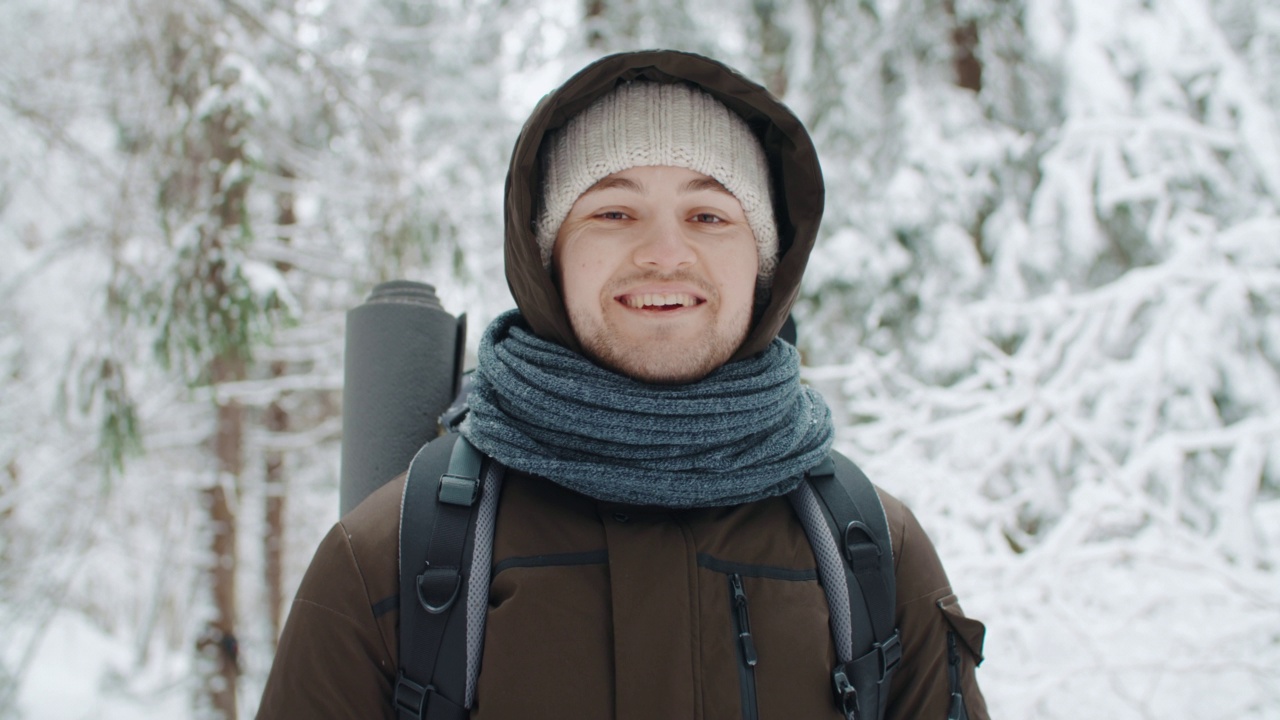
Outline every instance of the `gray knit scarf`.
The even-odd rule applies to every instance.
[[[778,339],[756,356],[722,366],[697,383],[654,386],[599,367],[581,355],[530,333],[516,310],[497,317],[482,337],[470,400],[470,413],[459,431],[479,449],[510,468],[537,475],[598,500],[676,508],[725,506],[781,495],[796,487],[806,471],[821,463],[832,443],[833,428],[829,409],[817,393],[799,382],[799,356],[794,347]]]

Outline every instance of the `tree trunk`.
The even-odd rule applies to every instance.
[[[958,86],[980,93],[982,87],[983,66],[976,53],[979,40],[977,22],[971,19],[961,21],[957,16],[954,0],[944,0],[944,9],[950,21],[953,65],[955,73],[955,80]]]
[[[603,29],[606,11],[606,0],[586,0],[585,7],[585,25],[588,47],[599,50],[605,46],[606,39]]]
[[[786,29],[777,23],[777,15],[778,5],[776,0],[755,0],[752,4],[753,10],[759,23],[759,42],[760,66],[767,89],[778,98],[784,97],[788,88],[787,56],[791,38]]]
[[[265,454],[265,528],[263,540],[264,574],[272,647],[274,647],[283,625],[284,587],[283,558],[285,530],[284,514],[287,484],[283,451],[272,448]],[[281,398],[276,398],[267,407],[264,419],[265,428],[273,435],[279,435],[289,430],[289,415],[281,404]],[[277,225],[282,228],[296,224],[297,220],[292,191],[277,193]],[[284,362],[272,362],[270,375],[274,378],[284,377],[288,369]],[[282,168],[280,174],[285,181],[291,181],[296,177],[290,169]],[[279,261],[275,266],[282,274],[291,271],[291,265]],[[290,239],[287,233],[281,233],[280,242],[288,244]]]
[[[13,515],[13,498],[17,497],[20,475],[18,460],[14,458],[9,461],[5,467],[4,474],[8,479],[0,479],[0,567],[10,568],[9,561],[10,545],[13,539],[10,535],[9,523]],[[0,573],[0,588],[4,587],[5,573]]]
[[[211,671],[204,676],[204,690],[216,713],[226,720],[235,720],[237,704],[238,655],[236,590],[237,548],[237,523],[236,512],[244,463],[244,435],[245,409],[238,400],[220,402],[217,408],[217,426],[213,441],[217,470],[215,481],[203,491],[209,516],[211,563],[209,572],[214,613],[198,646],[202,655],[211,665]],[[219,357],[213,364],[211,373],[214,385],[244,379],[244,363]]]
[[[239,505],[244,464],[245,407],[235,398],[218,402],[214,451],[217,461],[218,479],[205,491],[212,536],[212,566],[210,574],[214,614],[205,636],[204,653],[214,657],[213,671],[206,675],[206,691],[216,713],[224,720],[236,720],[238,653],[236,592],[237,556],[236,510]],[[213,175],[214,223],[204,244],[209,254],[204,285],[217,302],[212,309],[219,313],[232,299],[228,268],[222,256],[246,213],[248,183],[228,174],[230,169],[246,163],[241,133],[247,120],[226,107],[206,118],[203,129],[217,170]],[[246,379],[247,347],[231,345],[210,364],[210,382],[213,387]],[[231,339],[240,337],[239,324],[245,321],[234,313],[222,313],[218,319]]]
[[[265,528],[263,540],[264,568],[269,623],[272,631],[271,640],[273,648],[282,628],[282,613],[284,602],[283,559],[284,513],[286,490],[286,477],[283,452],[276,449],[267,450],[265,458]],[[288,431],[288,415],[277,399],[267,407],[264,424],[267,430],[276,435]],[[284,376],[284,363],[272,363],[272,377]]]

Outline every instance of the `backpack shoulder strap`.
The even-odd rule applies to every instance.
[[[831,677],[837,704],[848,720],[877,720],[885,715],[890,679],[902,657],[895,615],[896,592],[891,539],[886,515],[873,484],[852,461],[834,450],[823,463],[809,473],[808,480],[793,492],[791,498],[812,544],[830,609],[838,662]]]
[[[468,442],[453,432],[423,445],[410,464],[401,505],[400,540],[399,671],[393,696],[399,720],[462,720],[468,716],[468,591],[477,514],[481,492],[483,456]]]

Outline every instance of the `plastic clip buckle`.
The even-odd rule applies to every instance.
[[[438,500],[442,503],[453,505],[469,507],[474,504],[479,495],[480,484],[476,478],[458,476],[446,473],[441,478],[438,493]]]
[[[856,689],[850,681],[843,665],[837,665],[833,672],[833,689],[837,706],[846,720],[858,720],[859,716],[858,709],[858,694]]]
[[[884,682],[900,663],[903,657],[899,631],[895,630],[892,636],[882,643],[877,643],[873,647],[878,653],[880,668],[880,682]]]
[[[423,686],[407,678],[402,671],[398,673],[394,695],[394,702],[397,709],[408,713],[415,718],[425,718],[427,705],[430,695],[434,693],[434,688],[430,686]]]

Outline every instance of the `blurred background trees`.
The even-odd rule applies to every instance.
[[[818,144],[828,183],[826,220],[797,311],[808,379],[823,390],[840,420],[840,444],[882,484],[910,502],[938,543],[967,608],[991,627],[982,679],[993,709],[1010,717],[1273,717],[1280,710],[1277,567],[1280,536],[1280,9],[1267,0],[804,0],[586,0],[570,3],[493,0],[117,0],[110,2],[10,0],[0,6],[0,612],[0,717],[251,717],[288,601],[319,537],[336,518],[343,316],[378,281],[402,277],[434,283],[449,311],[469,313],[473,331],[511,304],[501,274],[501,195],[507,153],[535,100],[591,59],[616,50],[671,46],[716,56],[764,83],[804,119]]]

